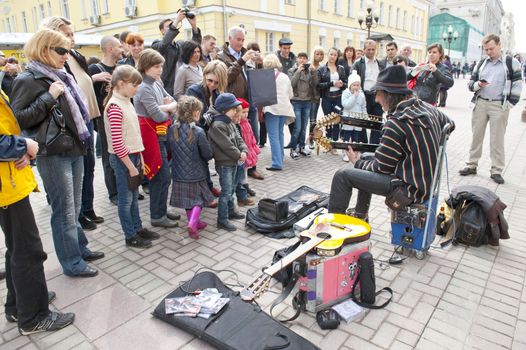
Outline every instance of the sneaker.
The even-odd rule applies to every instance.
[[[244,219],[245,217],[245,215],[235,211],[230,213],[229,212],[228,218],[231,220],[235,220]]]
[[[126,246],[137,248],[148,248],[152,246],[152,244],[151,240],[143,239],[140,235],[136,234],[132,238],[128,239],[125,240],[126,244]]]
[[[92,222],[96,223],[97,224],[102,223],[104,222],[104,218],[96,215],[94,211],[92,209],[91,211],[87,211],[83,213],[83,216]]]
[[[155,227],[172,228],[178,227],[178,223],[169,219],[166,217],[165,217],[161,219],[155,219],[157,220],[151,219],[151,225]]]
[[[255,200],[247,197],[247,198],[243,200],[239,199],[237,201],[238,205],[241,206],[251,206],[255,204]]]
[[[462,169],[459,170],[459,174],[462,176],[473,175],[477,174],[477,169],[472,167],[467,167],[467,166]]]
[[[498,184],[504,184],[505,181],[504,180],[502,176],[500,175],[502,174],[492,174],[490,177],[492,180]]]
[[[24,335],[28,335],[42,332],[47,331],[55,331],[63,328],[73,323],[75,317],[75,313],[63,313],[51,311],[46,318],[45,318],[32,327],[23,328],[19,327],[20,334]]]
[[[297,152],[295,151],[297,150],[291,150],[290,154],[291,158],[296,160],[297,158],[298,160],[299,156]]]
[[[80,216],[82,217],[79,217],[79,222],[81,226],[84,231],[91,231],[96,229],[97,227],[96,223],[93,222],[88,219],[84,216]]]
[[[143,194],[139,193],[137,199],[140,200],[144,200],[145,198],[145,196]]]
[[[173,213],[167,212],[166,216],[167,216],[168,219],[173,220],[179,220],[181,219],[181,215]]]
[[[160,238],[160,234],[157,233],[144,228],[143,228],[136,233],[142,238],[146,240],[155,240]]]
[[[228,231],[232,232],[237,230],[237,227],[228,221],[222,222],[217,221],[217,227],[220,229],[224,229]]]
[[[248,183],[246,183],[242,185],[246,190],[249,196],[252,197],[256,196],[256,192],[250,188]]]
[[[215,176],[217,175],[217,171],[215,169],[209,168],[210,176]]]
[[[342,154],[342,160],[345,162],[349,162],[349,158],[348,157],[347,152],[343,151]]]
[[[7,321],[13,323],[19,322],[18,321],[18,319],[17,314],[12,314],[6,313],[5,316]],[[56,298],[56,293],[53,291],[48,291],[48,304],[52,303]]]
[[[300,154],[304,156],[309,156],[311,155],[311,151],[308,149],[304,148],[300,148],[299,153]]]

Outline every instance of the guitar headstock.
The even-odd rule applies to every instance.
[[[329,139],[325,137],[320,137],[320,138],[316,140],[318,146],[322,148],[323,148],[323,150],[327,152],[331,151],[332,147],[332,141]]]
[[[331,113],[323,117],[315,123],[317,124],[315,125],[319,125],[322,127],[326,127],[341,123],[341,116],[338,114],[334,112]]]
[[[245,301],[251,301],[257,298],[267,291],[269,287],[271,276],[265,273],[263,273],[257,278],[248,286],[243,289],[240,293],[241,299]]]

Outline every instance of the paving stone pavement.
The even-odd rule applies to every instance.
[[[335,331],[324,331],[318,327],[312,314],[303,314],[288,326],[323,349],[526,349],[526,294],[524,290],[526,246],[526,124],[520,123],[520,114],[524,106],[524,99],[510,114],[506,140],[507,167],[504,172],[505,184],[499,186],[489,179],[488,136],[477,176],[461,177],[456,174],[466,158],[471,137],[469,101],[471,96],[466,87],[467,80],[459,79],[450,91],[446,113],[457,122],[448,147],[449,188],[467,184],[481,185],[494,190],[508,207],[505,212],[510,226],[511,240],[502,241],[500,247],[466,248],[462,246],[452,246],[445,249],[432,248],[424,260],[409,258],[398,266],[376,266],[377,287],[391,286],[394,291],[394,300],[386,309],[370,311],[362,320],[348,325],[343,323]],[[212,349],[209,345],[184,332],[152,318],[150,313],[165,295],[190,278],[199,267],[235,270],[241,284],[249,283],[262,267],[268,265],[275,250],[290,244],[294,240],[272,240],[245,228],[233,233],[215,229],[216,210],[204,209],[205,219],[209,224],[199,241],[190,240],[182,227],[172,230],[154,229],[163,236],[149,250],[126,249],[115,206],[107,200],[99,160],[97,166],[95,207],[98,214],[106,218],[96,231],[87,232],[91,250],[103,250],[107,257],[92,264],[101,272],[97,278],[73,279],[63,275],[54,252],[49,223],[50,211],[43,193],[32,194],[31,200],[45,249],[48,254],[45,269],[49,289],[58,292],[52,308],[76,313],[75,324],[55,333],[44,333],[26,337],[20,336],[14,324],[7,323],[1,309],[0,322],[0,349]],[[280,196],[301,185],[307,185],[328,192],[333,172],[344,165],[340,157],[322,153],[294,161],[287,154],[284,171],[277,173],[267,172],[265,181],[249,180],[259,198]],[[371,240],[374,257],[385,261],[392,252],[389,233],[390,219],[382,198],[373,198],[370,216],[373,233]],[[277,316],[291,315],[293,311],[289,300],[277,307]],[[143,223],[149,228],[148,200],[140,202]],[[267,293],[258,300],[267,312],[275,294]],[[259,169],[269,165],[269,146],[263,148]],[[231,273],[221,273],[220,277],[227,283],[237,282]],[[448,189],[444,170],[441,192],[444,197]],[[4,300],[6,292],[5,283],[0,283],[0,295]],[[271,290],[278,291],[277,285],[273,284]],[[5,253],[2,239],[0,250]]]

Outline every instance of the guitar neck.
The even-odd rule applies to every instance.
[[[359,143],[347,142],[333,142],[335,141],[331,142],[331,147],[334,149],[338,149],[347,150],[349,146],[351,146],[355,152],[370,152],[374,153],[378,147],[380,145],[376,144]]]
[[[370,116],[370,118],[367,114],[355,113],[351,112],[349,116],[342,116],[340,121],[344,124],[376,130],[381,130],[383,126],[382,119],[375,116]]]
[[[284,268],[292,263],[305,254],[309,252],[326,239],[324,238],[313,237],[308,241],[298,246],[295,250],[284,257],[263,271],[266,275],[272,276]]]

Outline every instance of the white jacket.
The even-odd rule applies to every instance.
[[[280,72],[276,78],[277,104],[269,106],[264,107],[263,111],[279,116],[284,116],[288,117],[287,124],[291,123],[295,118],[295,114],[290,100],[293,96],[293,89],[289,78],[285,73]]]

